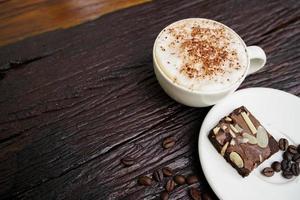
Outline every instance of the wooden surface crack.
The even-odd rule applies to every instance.
[[[17,60],[12,60],[7,63],[0,66],[0,72],[8,71],[8,70],[20,67],[22,67],[30,63],[40,60],[49,56],[51,54],[47,55],[48,54],[44,55],[38,56],[32,58],[28,58]]]

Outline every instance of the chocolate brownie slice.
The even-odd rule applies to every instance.
[[[236,109],[231,113],[227,116],[221,119],[217,125],[212,129],[208,136],[209,139],[213,145],[217,150],[237,171],[240,175],[244,177],[249,175],[251,171],[279,150],[278,144],[274,138],[246,108],[243,106]]]

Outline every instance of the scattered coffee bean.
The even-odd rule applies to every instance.
[[[281,138],[278,143],[279,147],[279,149],[283,151],[287,150],[289,143],[287,139],[283,138]]]
[[[203,200],[212,200],[212,198],[208,193],[204,193],[202,196]]]
[[[173,172],[171,168],[167,167],[166,167],[162,169],[163,175],[167,177],[169,177],[173,175]]]
[[[199,181],[197,176],[193,175],[189,175],[191,176],[188,176],[186,181],[187,183],[187,184],[191,185],[198,182]]]
[[[173,147],[175,144],[175,140],[173,138],[169,137],[167,139],[166,137],[163,141],[163,148],[167,149]]]
[[[281,168],[283,171],[287,171],[290,170],[291,166],[291,162],[286,160],[282,160],[281,164]]]
[[[277,172],[281,171],[281,163],[277,161],[273,162],[271,166],[274,171]]]
[[[300,163],[300,154],[298,153],[293,156],[293,161],[299,163]]]
[[[279,149],[285,151],[282,156],[283,160],[280,162],[276,161],[272,163],[271,168],[270,167],[266,167],[262,172],[265,176],[273,176],[274,172],[278,172],[282,170],[282,176],[287,179],[291,179],[294,176],[299,176],[300,172],[300,165],[299,167],[300,161],[300,145],[297,146],[293,145],[289,145],[289,143],[287,139],[283,138],[281,138],[278,143]]]
[[[163,179],[163,175],[162,170],[158,169],[159,170],[155,170],[153,173],[153,179],[158,182],[161,182]]]
[[[270,177],[274,175],[274,171],[271,167],[267,167],[262,170],[262,174],[265,176]]]
[[[288,160],[288,161],[292,160],[293,156],[293,154],[289,153],[291,152],[285,151],[283,154],[283,159]]]
[[[169,180],[168,180],[165,187],[167,192],[170,192],[174,190],[175,186],[175,182],[171,179]]]
[[[191,197],[192,197],[193,200],[201,200],[201,195],[200,191],[194,188],[191,188],[189,192]]]
[[[184,176],[182,175],[176,175],[174,178],[175,183],[179,184],[177,185],[181,185],[185,184],[186,181]]]
[[[292,175],[299,176],[299,167],[298,163],[293,163],[291,167],[291,172],[294,174]]]
[[[160,199],[163,200],[168,200],[169,199],[169,195],[167,191],[163,191],[160,196]]]
[[[293,145],[289,145],[288,148],[288,152],[290,152],[292,154],[296,154],[297,152],[297,147]]]
[[[140,176],[138,180],[138,182],[140,185],[149,186],[152,184],[152,179],[147,176]]]
[[[291,179],[293,177],[293,173],[290,171],[283,171],[282,176],[287,179]]]
[[[135,164],[135,160],[133,158],[129,157],[125,157],[121,159],[122,164],[127,167],[129,166],[133,166],[131,165]]]

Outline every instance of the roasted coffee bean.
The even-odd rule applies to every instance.
[[[293,173],[290,171],[283,171],[282,176],[287,179],[291,179],[293,177]]]
[[[205,193],[202,195],[202,199],[205,200],[212,200],[212,198],[208,193]]]
[[[123,165],[127,167],[130,166],[134,165],[135,164],[135,160],[132,158],[128,156],[123,158],[122,157],[121,161]]]
[[[287,151],[283,153],[283,159],[288,160],[288,161],[292,160],[293,156],[294,155],[289,152]]]
[[[293,156],[293,161],[298,162],[296,163],[300,163],[300,154],[298,153]]]
[[[291,166],[291,162],[292,161],[282,160],[281,164],[281,168],[283,171],[287,171],[290,170]]]
[[[170,192],[174,190],[175,186],[175,182],[171,179],[169,180],[168,180],[165,187],[167,192]]]
[[[274,175],[274,171],[271,167],[267,167],[262,170],[262,174],[265,176],[270,177]]]
[[[297,152],[297,147],[294,145],[289,145],[287,151],[288,149],[288,153],[289,152],[292,154],[296,154]]]
[[[278,143],[279,147],[279,149],[283,151],[287,150],[289,143],[287,139],[283,138],[281,138]]]
[[[175,183],[179,184],[177,185],[181,185],[185,184],[186,181],[184,176],[182,175],[176,175],[174,178]]]
[[[138,182],[140,185],[149,186],[152,184],[152,179],[147,176],[140,176],[138,180]]]
[[[155,170],[153,173],[153,176],[152,176],[155,181],[160,182],[163,180],[163,175],[162,170],[158,169],[159,170]]]
[[[187,184],[191,185],[198,182],[199,181],[197,176],[193,175],[189,175],[191,176],[188,176],[186,181],[187,183]]]
[[[166,167],[162,169],[163,175],[167,177],[169,177],[173,175],[173,172],[171,168],[167,167]]]
[[[167,139],[166,137],[163,141],[163,148],[167,149],[173,147],[175,144],[175,140],[173,138],[169,137]]]
[[[160,196],[160,199],[163,200],[168,200],[169,199],[169,195],[167,191],[163,191]]]
[[[297,148],[298,153],[300,154],[300,143]]]
[[[277,172],[281,171],[281,163],[277,161],[273,162],[271,166],[274,171]]]
[[[194,188],[191,188],[189,192],[191,197],[192,197],[193,200],[201,200],[201,195],[200,191]]]
[[[293,163],[291,167],[291,172],[294,174],[292,175],[299,176],[299,164],[297,163]]]

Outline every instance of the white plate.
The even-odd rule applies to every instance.
[[[219,198],[223,200],[260,200],[264,199],[269,200],[289,200],[300,199],[300,176],[289,180],[282,178],[280,173],[276,173],[273,177],[268,178],[261,175],[260,171],[265,167],[269,166],[273,161],[281,159],[282,152],[277,153],[264,162],[247,177],[243,179],[225,160],[216,150],[210,142],[207,136],[209,132],[218,122],[222,117],[228,114],[237,107],[244,105],[276,139],[283,137],[289,139],[291,143],[300,144],[300,98],[285,92],[279,90],[264,88],[250,88],[237,91],[213,107],[206,116],[201,128],[199,138],[198,147],[201,165],[207,180],[211,187]]]

